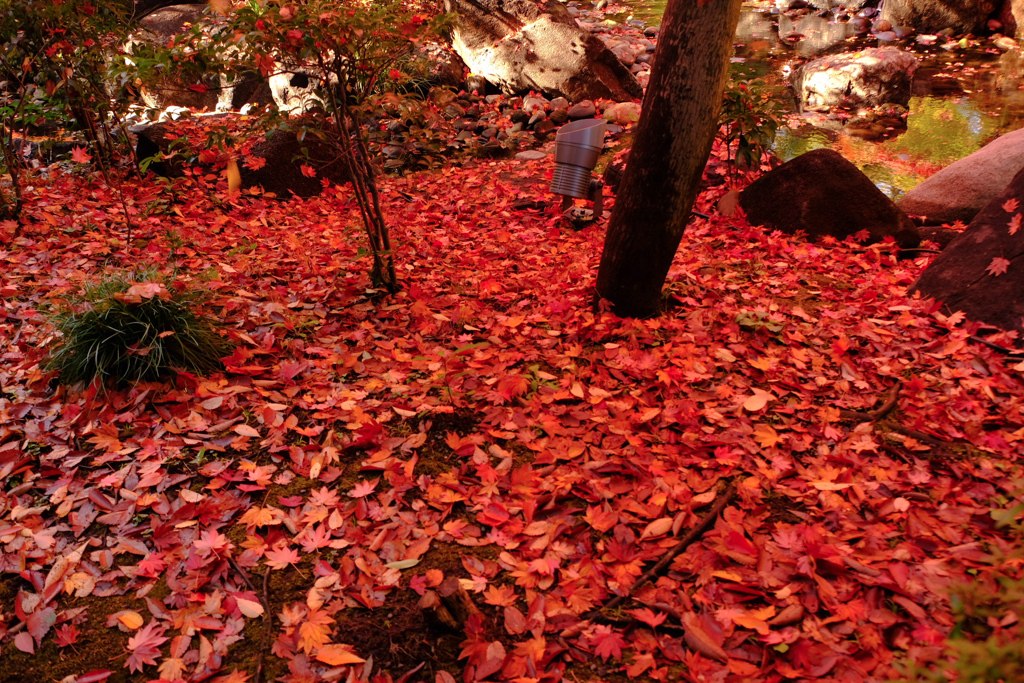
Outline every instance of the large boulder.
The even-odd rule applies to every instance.
[[[1024,129],[1003,135],[979,150],[936,173],[911,190],[899,200],[899,206],[907,214],[925,216],[928,223],[937,224],[959,222],[968,223],[996,196],[1002,191],[1024,165]]]
[[[968,319],[989,324],[1003,329],[1024,332],[1024,230],[1020,229],[1024,207],[1024,171],[1017,173],[1002,193],[990,201],[965,230],[926,269],[911,290],[941,301],[950,312],[962,311]]]
[[[552,96],[564,96],[572,101],[603,98],[621,101],[643,98],[642,89],[634,76],[598,38],[581,28],[558,0],[535,2],[528,0],[445,0],[445,11],[455,13],[458,23],[452,34],[452,46],[473,73],[478,74],[507,93],[541,91]]]
[[[792,80],[800,108],[821,111],[844,105],[858,105],[873,107],[888,103],[906,106],[909,102],[913,75],[919,63],[916,57],[897,48],[869,48],[858,52],[825,56],[807,63],[793,71]]]
[[[184,79],[179,74],[169,74],[143,86],[141,97],[146,106],[161,109],[173,106],[209,111],[237,110],[248,103],[267,104],[271,101],[270,92],[264,78],[255,70],[232,74],[213,73],[203,76],[199,83]],[[149,41],[157,45],[166,45],[171,39],[204,21],[205,5],[181,4],[159,8],[147,14],[139,22],[139,30],[135,35],[135,42]],[[128,46],[129,51],[134,47]]]
[[[265,164],[255,170],[246,164],[240,164],[241,188],[261,187],[266,192],[271,192],[281,199],[286,199],[293,195],[300,197],[311,197],[323,191],[325,179],[328,185],[346,183],[350,178],[345,160],[336,146],[320,140],[314,135],[308,133],[300,143],[296,130],[279,129],[274,131],[264,140],[253,146],[249,156],[266,160]]]
[[[992,0],[886,0],[882,5],[881,18],[888,21],[894,26],[909,26],[923,33],[933,33],[946,29],[951,29],[958,33],[976,33],[982,29],[990,14],[997,8]]]
[[[839,240],[867,231],[874,242],[892,236],[901,247],[916,247],[921,242],[914,225],[857,167],[833,150],[819,149],[804,154],[767,173],[750,185],[741,193],[739,202],[750,223],[789,234],[804,232],[811,240],[829,236]]]

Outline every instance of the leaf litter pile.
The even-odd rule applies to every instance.
[[[668,311],[656,320],[623,320],[590,305],[603,230],[564,231],[546,188],[550,163],[484,162],[472,167],[381,181],[404,290],[387,298],[369,290],[356,207],[344,186],[303,202],[229,193],[215,176],[197,177],[176,194],[148,182],[125,185],[136,230],[128,244],[121,209],[99,182],[65,173],[36,178],[24,225],[0,224],[0,659],[0,681],[142,681],[487,681],[628,680],[770,681],[811,678],[849,682],[891,677],[898,661],[934,661],[954,625],[950,589],[1020,570],[1007,520],[1020,494],[1024,365],[972,339],[964,322],[905,294],[927,259],[898,261],[891,245],[809,244],[717,215],[690,224],[667,285]],[[205,311],[222,322],[234,347],[223,372],[103,392],[62,388],[42,366],[57,333],[42,313],[111,271],[155,264],[177,281],[213,292]],[[454,589],[465,608],[452,629],[429,607]],[[712,213],[721,189],[710,189],[695,208]]]

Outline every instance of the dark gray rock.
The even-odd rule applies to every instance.
[[[989,16],[996,8],[992,0],[885,0],[881,8],[881,17],[895,26],[909,26],[923,33],[935,33],[949,28],[957,34],[978,32],[983,28]]]
[[[596,105],[590,100],[584,100],[572,106],[567,113],[570,120],[577,120],[591,118],[595,117],[597,112]]]
[[[866,230],[874,242],[892,236],[901,247],[916,247],[920,242],[915,226],[857,167],[833,150],[819,149],[802,155],[768,172],[745,189],[740,196],[740,203],[750,223],[789,234],[803,232],[813,240],[828,236],[841,240]]]
[[[271,133],[269,138],[252,147],[251,156],[266,159],[266,164],[258,170],[252,170],[242,164],[240,168],[243,189],[259,186],[266,192],[272,192],[282,199],[287,199],[291,196],[308,197],[319,194],[323,189],[322,180],[326,179],[329,185],[348,182],[349,176],[344,159],[336,146],[320,140],[315,135],[307,134],[301,144],[295,131],[278,130]],[[311,167],[316,173],[311,178],[302,172],[302,166]]]
[[[1024,209],[1024,171],[1020,171],[1001,194],[996,197],[978,214],[965,231],[954,240],[926,269],[910,291],[940,300],[950,312],[962,311],[968,319],[985,323],[1007,330],[1024,331],[1024,230],[1018,229]],[[1012,200],[1016,206],[1003,207]]]

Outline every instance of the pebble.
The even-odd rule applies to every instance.
[[[555,130],[556,127],[554,123],[547,119],[544,119],[536,124],[534,131],[535,135],[540,138]]]
[[[529,126],[533,126],[543,120],[547,119],[547,115],[543,110],[539,110],[534,113],[529,120],[527,124]]]
[[[873,27],[873,31],[877,32],[889,32],[892,28],[892,24],[888,21],[883,19],[874,23]]]
[[[657,37],[659,33],[659,27],[649,26],[644,31],[644,35],[648,37]]]
[[[549,154],[536,150],[525,150],[527,151],[520,152],[515,155],[515,159],[520,160],[537,160],[545,158]]]
[[[880,41],[895,41],[899,39],[895,31],[880,31],[875,34],[875,37]]]
[[[548,101],[544,98],[540,97],[528,96],[522,100],[522,109],[528,113],[532,114],[538,111],[544,111],[548,105]]]
[[[559,96],[553,99],[549,102],[551,110],[567,110],[570,105],[569,101],[564,97]]]
[[[445,114],[450,118],[457,118],[465,115],[465,109],[458,104],[453,102],[447,105],[444,110]]]
[[[568,113],[566,109],[558,109],[551,112],[548,117],[552,122],[559,126],[563,125],[568,122],[569,118]]]
[[[596,105],[590,100],[582,100],[571,107],[568,111],[568,116],[570,120],[575,120],[593,118],[596,114]]]

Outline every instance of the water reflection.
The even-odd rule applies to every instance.
[[[890,196],[899,196],[942,167],[979,149],[997,136],[1024,127],[1024,58],[1018,50],[997,54],[988,53],[984,43],[977,48],[919,55],[922,64],[915,75],[907,131],[883,141],[862,140],[855,136],[807,125],[807,119],[795,116],[788,127],[780,128],[772,152],[787,161],[802,153],[822,147],[834,148],[856,164]],[[855,48],[847,40],[854,32],[850,23],[833,23],[812,13],[794,20],[784,15],[777,16],[778,26],[773,25],[772,17],[763,11],[745,8],[737,31],[736,42],[741,46],[736,55],[755,79],[781,84],[780,67],[795,58]],[[623,21],[627,16],[658,24],[667,0],[617,0],[630,9],[616,18]],[[820,116],[817,123],[842,128],[840,120],[822,121]],[[796,106],[791,99],[786,106]]]

